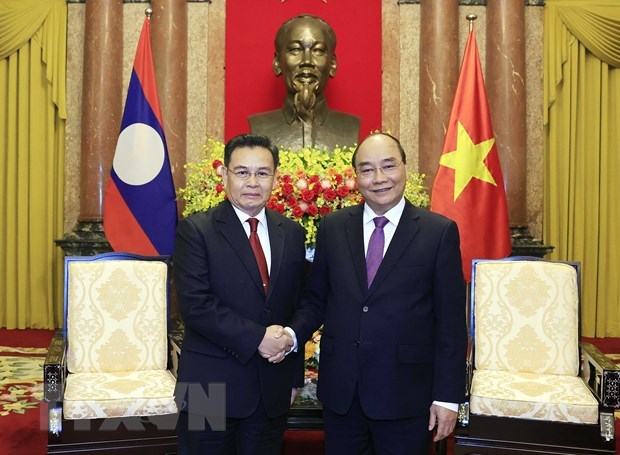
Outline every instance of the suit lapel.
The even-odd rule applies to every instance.
[[[346,228],[349,252],[357,278],[363,293],[367,293],[367,281],[365,260],[364,251],[363,226],[363,204],[360,205],[351,210],[349,219],[346,222]]]
[[[406,250],[408,246],[419,231],[418,217],[415,207],[406,200],[406,205],[396,230],[369,290],[371,294],[382,282],[389,274]]]
[[[284,250],[285,234],[282,224],[270,210],[266,210],[266,216],[268,228],[271,253],[271,261],[268,296],[270,295],[272,290],[276,284],[281,268]]]
[[[220,232],[238,256],[244,265],[248,273],[252,278],[256,285],[261,291],[263,290],[262,281],[255,257],[244,229],[230,202],[227,200],[220,205],[221,209],[217,214],[216,219]]]

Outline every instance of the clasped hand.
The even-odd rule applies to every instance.
[[[272,363],[278,363],[284,360],[286,353],[292,349],[294,343],[292,338],[288,332],[284,330],[282,326],[278,325],[274,325],[267,327],[264,337],[258,348],[260,355]]]

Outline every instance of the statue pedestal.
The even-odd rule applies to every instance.
[[[547,254],[553,251],[554,247],[544,245],[540,240],[536,239],[531,235],[527,226],[521,225],[511,225],[510,228],[512,244],[512,251],[511,256],[531,256],[543,258]]]
[[[70,233],[66,234],[64,238],[60,240],[55,240],[55,243],[62,248],[66,256],[89,256],[113,251],[104,233],[102,220],[96,220],[94,221],[78,221],[74,230]]]

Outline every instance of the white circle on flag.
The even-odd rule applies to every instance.
[[[155,129],[145,123],[134,123],[125,128],[120,134],[118,140],[113,161],[113,167],[117,175],[124,183],[137,186],[148,183],[158,175],[163,165],[165,154],[164,145],[161,137]]]

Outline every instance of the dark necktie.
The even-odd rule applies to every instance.
[[[368,246],[366,258],[366,265],[368,289],[370,287],[382,260],[385,242],[383,229],[389,220],[385,217],[381,216],[374,218],[375,228],[371,235]]]
[[[264,290],[266,295],[268,290],[269,276],[268,269],[266,259],[257,233],[258,219],[254,218],[250,218],[246,221],[250,224],[250,233],[249,240],[255,256],[260,272]]]

